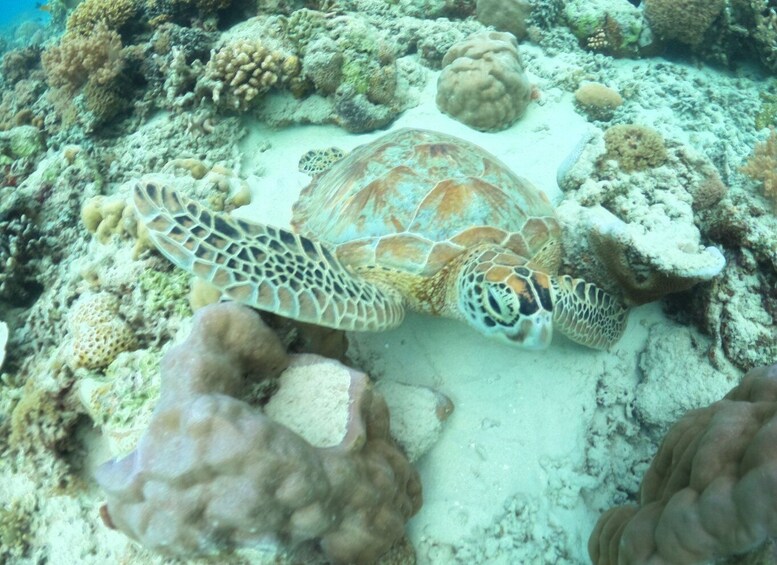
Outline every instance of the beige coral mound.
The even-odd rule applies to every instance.
[[[707,407],[689,412],[670,429],[643,479],[640,496],[640,506],[623,506],[610,509],[601,516],[589,540],[589,554],[596,565],[622,564],[686,565],[699,563],[752,550],[777,533],[777,365],[751,370],[740,383],[721,400]]]
[[[438,108],[455,119],[475,129],[483,131],[498,131],[510,127],[525,111],[531,99],[531,86],[525,73],[515,37],[508,33],[494,32],[483,32],[474,34],[455,44],[449,49],[442,61],[443,69],[438,78],[436,100]]]
[[[333,361],[309,355],[288,359],[280,342],[255,311],[234,303],[206,306],[196,313],[189,338],[166,354],[162,362],[162,390],[149,427],[135,451],[123,459],[108,462],[97,470],[97,480],[106,492],[108,521],[148,548],[179,557],[211,554],[270,541],[283,543],[293,550],[297,545],[318,543],[329,561],[341,563],[372,563],[404,535],[404,522],[421,507],[419,476],[389,437],[389,415],[384,399],[372,390],[367,376]],[[252,384],[277,375],[289,363],[299,371],[336,372],[348,382],[336,386],[346,397],[340,401],[324,402],[322,406],[345,411],[345,428],[332,447],[320,448],[245,401]],[[311,419],[290,413],[284,419],[302,425]],[[324,426],[325,415],[314,419],[317,426]],[[309,390],[300,403],[312,402]],[[285,397],[281,403],[287,407],[296,405]],[[316,396],[325,396],[328,391],[320,390]]]

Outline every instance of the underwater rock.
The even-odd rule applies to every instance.
[[[639,153],[638,144],[613,154],[612,146],[605,143],[605,136],[593,131],[588,133],[571,158],[572,164],[566,163],[559,169],[559,184],[568,197],[556,210],[569,231],[574,225],[581,235],[565,237],[568,247],[567,257],[585,258],[573,266],[577,271],[591,269],[590,278],[599,281],[612,292],[621,292],[633,304],[649,302],[670,293],[686,290],[699,282],[709,280],[719,274],[725,265],[725,259],[718,248],[704,245],[702,235],[696,224],[695,201],[703,199],[706,207],[717,204],[704,192],[711,179],[718,179],[714,166],[694,152],[673,141],[649,142],[644,153]],[[660,148],[660,159],[652,158]]]

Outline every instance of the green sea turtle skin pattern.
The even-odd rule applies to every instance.
[[[344,151],[335,147],[308,151],[299,159],[298,167],[300,172],[313,176],[320,174],[326,171],[336,162],[341,160],[345,155]]]
[[[139,182],[134,191],[135,207],[157,249],[176,265],[211,283],[227,297],[250,306],[304,322],[350,331],[377,331],[391,328],[400,324],[404,316],[403,300],[394,292],[363,280],[350,273],[324,245],[284,229],[252,223],[208,210],[196,202],[167,187],[151,182]]]
[[[625,331],[629,310],[613,296],[591,283],[565,275],[550,277],[551,291],[553,298],[553,322],[566,336],[578,343],[597,349],[609,349],[619,340]]]

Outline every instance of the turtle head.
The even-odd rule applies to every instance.
[[[509,344],[532,350],[544,349],[550,345],[553,331],[553,317],[549,275],[523,266],[493,264],[487,265],[480,263],[480,267],[463,274],[459,281],[459,308],[465,319],[476,329],[483,334]]]

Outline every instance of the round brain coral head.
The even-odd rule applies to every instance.
[[[604,158],[617,160],[621,169],[626,172],[633,172],[655,167],[662,165],[667,160],[667,153],[663,137],[653,129],[642,126],[630,124],[618,124],[605,131],[604,138],[607,152]]]
[[[470,36],[464,40],[453,45],[442,60],[443,69],[438,79],[436,101],[438,108],[455,119],[475,129],[483,131],[498,131],[510,127],[525,111],[532,97],[532,88],[524,72],[515,37],[508,33],[492,32],[482,32]]]
[[[640,495],[640,506],[623,506],[610,509],[601,516],[589,540],[588,547],[592,562],[596,565],[628,564],[633,565],[661,564],[686,565],[709,562],[750,551],[777,535],[777,450],[777,365],[750,370],[740,383],[721,400],[707,407],[688,412],[670,428],[643,479]]]

